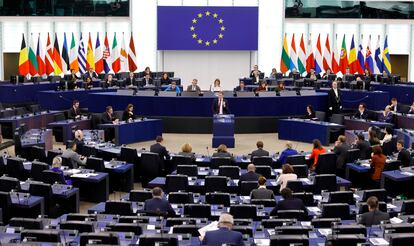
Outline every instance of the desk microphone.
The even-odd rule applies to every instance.
[[[209,151],[209,147],[207,146],[206,145],[207,157],[210,157]]]

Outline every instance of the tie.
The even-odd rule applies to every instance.
[[[219,102],[219,114],[223,114],[223,110],[222,99],[220,99]]]

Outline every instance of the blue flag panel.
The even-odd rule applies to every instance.
[[[159,6],[157,10],[158,21],[157,34],[158,32],[157,40],[158,50],[257,50],[258,46],[258,7],[181,7]]]

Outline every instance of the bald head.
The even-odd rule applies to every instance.
[[[249,164],[247,167],[247,171],[250,172],[255,172],[256,168],[254,164]]]

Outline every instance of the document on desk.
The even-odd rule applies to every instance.
[[[391,224],[399,224],[403,222],[404,221],[399,218],[395,217],[394,217],[390,219]]]
[[[320,208],[319,208],[315,206],[311,207],[307,207],[307,209],[311,212],[315,213],[316,214],[320,214],[321,212]]]
[[[81,172],[81,170],[77,169],[71,169],[64,171],[69,174],[73,174],[71,175],[77,174]]]
[[[405,171],[400,173],[403,175],[410,176],[414,176],[414,173]]]
[[[318,229],[318,231],[321,235],[326,237],[327,236],[332,234],[332,229]]]
[[[370,163],[362,163],[361,166],[363,167],[370,168]]]
[[[308,179],[310,178],[301,178],[297,179],[307,184],[311,184],[309,185],[314,184]]]
[[[270,239],[254,239],[255,245],[260,246],[265,246],[270,245]]]
[[[389,241],[388,243],[384,238],[370,238],[369,240],[372,244],[373,245],[389,245]]]
[[[77,173],[79,174],[75,174],[70,177],[79,178],[85,178],[97,176],[99,174],[93,173]]]
[[[209,224],[199,229],[198,231],[201,237],[204,238],[204,237],[206,233],[206,232],[211,231],[217,230],[219,229],[218,226],[218,221],[214,221]]]

